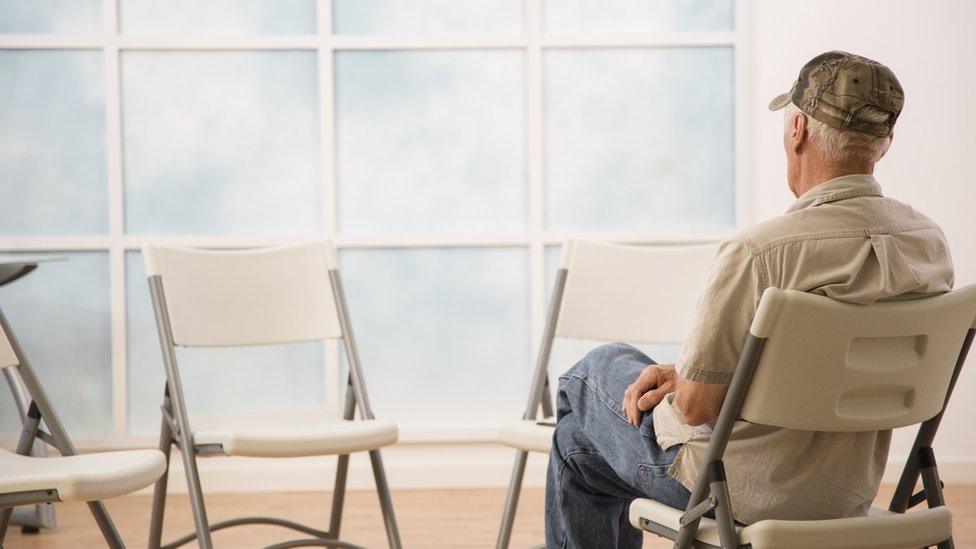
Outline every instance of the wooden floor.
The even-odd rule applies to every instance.
[[[403,544],[406,548],[493,547],[505,494],[503,490],[482,490],[407,490],[394,493]],[[286,517],[315,526],[324,526],[328,518],[328,494],[263,493],[259,494],[215,494],[206,499],[211,522],[246,515],[268,515]],[[21,534],[18,528],[11,528],[5,545],[6,549],[25,548],[73,549],[104,546],[102,539],[84,504],[60,504],[57,508],[59,526],[56,531],[29,535]],[[378,505],[373,492],[349,492],[342,535],[345,540],[369,547],[386,547],[386,541]],[[145,547],[150,504],[150,497],[132,496],[107,502],[109,510],[129,548]],[[512,548],[523,548],[543,542],[543,490],[536,488],[524,490],[511,544]],[[947,503],[954,509],[956,547],[976,547],[976,485],[950,487],[946,489]],[[244,526],[221,531],[213,535],[216,547],[251,548],[296,538],[302,535],[272,526]],[[192,521],[186,496],[173,496],[167,506],[164,542],[192,530]],[[644,548],[669,548],[670,542],[647,534]],[[883,487],[878,501],[887,501],[891,487]]]

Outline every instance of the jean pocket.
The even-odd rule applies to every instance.
[[[637,473],[637,483],[641,490],[646,494],[652,494],[657,492],[661,482],[670,478],[669,472],[670,464],[661,465],[645,464],[638,464]]]

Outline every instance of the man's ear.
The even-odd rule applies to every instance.
[[[806,115],[802,113],[798,113],[792,118],[790,126],[789,141],[791,146],[795,152],[799,152],[804,145],[807,139],[807,131],[806,133],[807,120]]]

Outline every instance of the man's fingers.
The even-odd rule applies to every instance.
[[[638,394],[642,394],[647,391],[651,390],[659,384],[659,374],[658,369],[653,364],[644,369],[632,385],[637,390]]]
[[[628,421],[635,427],[639,428],[642,418],[643,412],[653,407],[661,399],[659,399],[647,408],[641,406],[640,402],[649,392],[660,389],[659,385],[664,381],[661,377],[660,367],[652,364],[647,366],[630,386],[625,390],[622,401],[621,406]]]
[[[673,392],[674,388],[670,383],[646,392],[638,399],[637,404],[638,409],[642,412],[649,411],[659,404],[669,393]]]
[[[640,419],[640,413],[638,409],[638,401],[642,393],[636,389],[636,382],[625,390],[624,397],[621,406],[628,421],[631,425],[638,426]]]
[[[625,391],[622,408],[629,423],[634,424],[634,415],[637,409],[637,401],[639,396],[633,384]]]

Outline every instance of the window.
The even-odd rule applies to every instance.
[[[121,59],[122,124],[126,233],[136,234],[315,234],[321,231],[318,100],[315,52],[304,51],[160,52],[125,51]]]
[[[81,50],[0,50],[0,81],[4,82],[0,98],[0,170],[4,178],[4,198],[0,203],[0,230],[4,235],[43,234],[104,234],[108,230],[104,82],[102,57],[98,52]]]
[[[733,0],[213,0],[0,1],[0,168],[7,178],[6,200],[0,203],[0,250],[66,255],[0,292],[0,301],[76,437],[153,437],[164,378],[139,247],[157,239],[194,246],[238,249],[326,236],[336,242],[367,382],[377,414],[400,419],[405,439],[477,438],[522,412],[560,242],[569,237],[652,243],[703,241],[728,236],[742,220],[743,147],[737,140],[741,40]],[[344,390],[342,349],[335,343],[180,353],[191,411],[278,409],[290,406],[338,406]],[[553,372],[566,368],[590,343],[564,342],[554,351]],[[652,350],[662,359],[674,358],[674,346]],[[273,367],[281,372],[270,384],[260,375]]]

